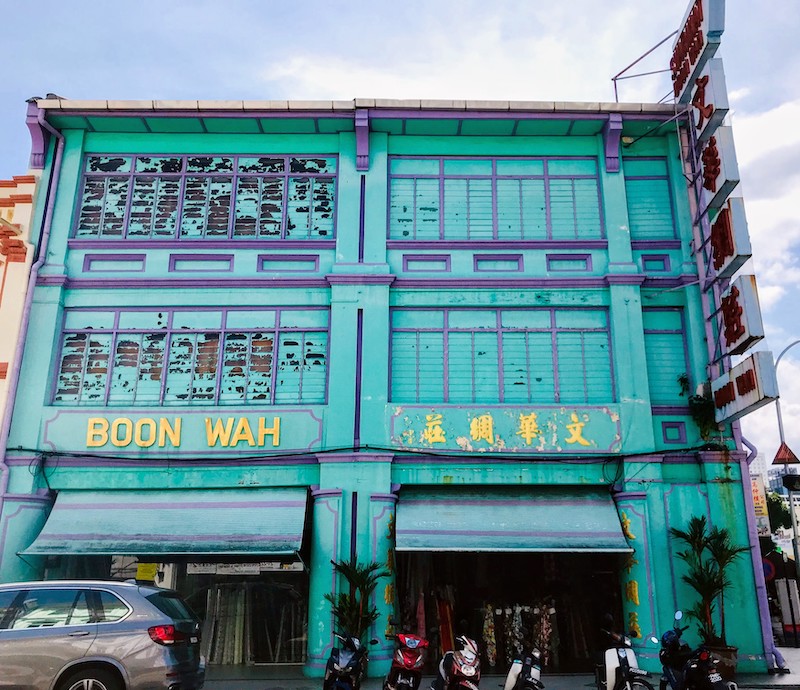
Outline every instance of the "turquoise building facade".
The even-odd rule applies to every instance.
[[[515,612],[534,627],[549,618],[549,665],[555,670],[590,670],[602,613],[640,634],[637,651],[645,668],[658,669],[657,650],[643,641],[669,626],[674,611],[693,602],[668,532],[697,514],[730,531],[738,545],[756,545],[746,460],[735,424],[701,429],[686,401],[709,377],[709,327],[703,307],[681,143],[672,105],[377,100],[345,102],[129,102],[38,100],[28,106],[35,161],[44,169],[36,214],[38,258],[13,416],[4,436],[0,563],[2,581],[108,575],[155,563],[156,581],[177,587],[204,613],[210,663],[302,663],[308,676],[321,675],[333,642],[334,619],[324,594],[344,590],[331,562],[353,558],[387,567],[373,598],[379,612],[369,673],[387,671],[393,644],[383,638],[391,615],[420,626],[444,647],[454,630],[483,639],[495,625],[495,668],[505,664],[500,629]],[[740,671],[766,670],[761,558],[746,555],[735,562],[726,604],[727,638],[739,648]]]

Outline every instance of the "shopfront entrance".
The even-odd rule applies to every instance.
[[[308,504],[306,488],[258,488],[202,490],[60,491],[42,531],[24,555],[46,557],[47,577],[139,578],[178,590],[203,620],[202,649],[210,665],[302,664],[306,661],[309,580],[308,565]]]
[[[620,579],[624,556],[629,550],[611,497],[606,489],[574,487],[417,488],[401,489],[397,507],[396,554],[399,612],[406,630],[424,631],[437,655],[452,648],[454,636],[466,634],[479,642],[487,672],[504,673],[514,658],[534,644],[541,650],[545,670],[558,673],[591,672],[604,641],[600,630],[608,613],[619,623],[622,609]]]

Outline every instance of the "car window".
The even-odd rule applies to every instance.
[[[13,606],[15,598],[20,594],[20,590],[8,590],[0,592],[0,629],[8,628],[13,617]]]
[[[95,592],[96,598],[96,607],[95,605],[96,615],[95,620],[98,622],[112,622],[117,621],[126,616],[129,610],[128,606],[114,594],[107,591],[101,590]]]
[[[77,589],[32,589],[27,591],[22,601],[19,605],[9,627],[15,629],[21,629],[51,627],[86,624],[92,621],[85,591]]]
[[[177,593],[165,591],[146,595],[146,599],[158,608],[164,614],[175,620],[197,620],[196,616]]]

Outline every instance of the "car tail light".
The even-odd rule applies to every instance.
[[[188,635],[176,629],[174,625],[161,625],[148,628],[148,632],[152,640],[157,643],[163,645],[173,645],[173,644],[186,642],[190,639]]]
[[[699,657],[701,661],[706,661],[709,659],[710,655],[708,651],[704,650],[700,652]]]

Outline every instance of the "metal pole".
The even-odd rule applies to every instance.
[[[786,588],[788,604],[794,639],[794,647],[798,648],[797,626],[792,598],[792,592],[788,575],[786,571],[786,566],[788,559],[787,555],[783,552],[782,556],[784,565],[784,576]],[[784,642],[786,641],[785,626],[784,627]]]
[[[788,490],[790,511],[792,522],[792,542],[796,576],[800,576],[800,558],[798,544],[798,524],[795,507],[793,491]],[[778,424],[779,436],[781,447],[785,442],[785,438],[780,405],[780,398],[776,398],[775,402],[776,406],[776,413]],[[779,362],[789,349],[798,344],[800,344],[800,340],[795,340],[782,350],[777,357],[775,361],[776,376]],[[788,463],[784,463],[784,474],[789,475]]]

